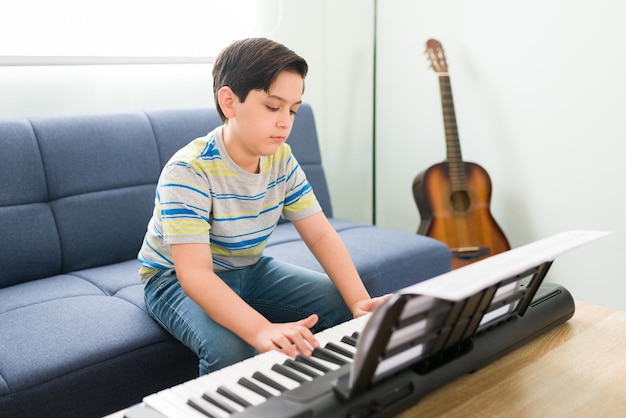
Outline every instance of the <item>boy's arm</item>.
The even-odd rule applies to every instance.
[[[364,285],[355,267],[351,257],[345,245],[322,211],[301,220],[295,221],[293,223],[298,232],[339,291],[354,317],[360,316],[372,311],[379,304],[390,297],[389,295],[377,298],[371,298]]]
[[[298,353],[311,354],[311,346],[316,347],[318,343],[309,329],[317,322],[316,314],[297,322],[275,324],[271,323],[242,299],[214,273],[212,266],[212,258],[209,244],[175,244],[171,246],[177,277],[184,291],[193,300],[216,322],[232,331],[261,352],[268,351],[274,349],[295,357]]]

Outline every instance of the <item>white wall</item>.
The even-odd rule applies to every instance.
[[[626,25],[626,5],[609,0],[530,0],[523,2],[476,0],[471,2],[450,0],[430,1],[378,1],[377,120],[377,219],[379,225],[414,232],[420,219],[411,192],[411,182],[416,174],[445,159],[445,140],[437,75],[428,66],[424,52],[426,39],[435,38],[442,42],[447,56],[463,158],[481,165],[490,173],[493,186],[491,211],[514,247],[566,230],[593,229],[614,231],[613,235],[561,256],[553,265],[547,279],[565,285],[577,299],[626,310],[626,276],[619,260],[626,247],[626,222],[624,218],[626,166],[623,162],[626,146],[623,122],[626,112],[623,96],[626,91]]]
[[[283,22],[272,38],[284,43],[306,58],[310,66],[306,82],[304,100],[312,104],[321,143],[323,161],[328,182],[335,216],[369,223],[373,221],[372,187],[373,183],[373,101],[374,81],[373,77],[374,59],[374,0],[327,0],[321,1],[299,0],[284,0]]]

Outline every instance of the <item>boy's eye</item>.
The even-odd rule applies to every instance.
[[[269,105],[266,105],[267,109],[272,112],[276,112],[280,110],[280,108],[278,107],[273,107]],[[293,116],[297,115],[297,111],[296,110],[292,110],[290,109],[289,111],[292,116],[293,114]]]

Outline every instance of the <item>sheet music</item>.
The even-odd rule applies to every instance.
[[[584,244],[610,234],[606,231],[591,231],[580,230],[563,232],[487,258],[400,290],[398,293],[423,295],[453,301],[459,301],[468,297],[483,289],[504,279],[520,274],[545,262],[553,261],[557,256]]]

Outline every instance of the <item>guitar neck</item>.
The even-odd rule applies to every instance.
[[[465,169],[462,157],[457,126],[452,93],[450,79],[448,73],[439,73],[439,82],[441,97],[443,114],[446,142],[447,162],[449,166],[450,173],[449,174],[452,188],[454,191],[467,190],[467,185]]]

